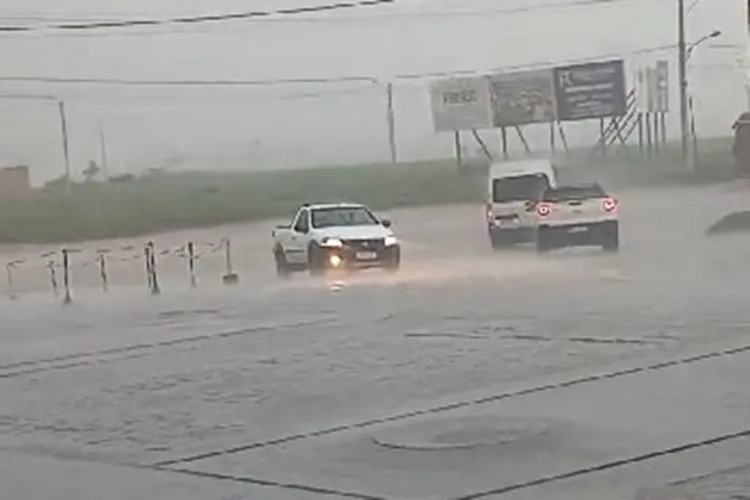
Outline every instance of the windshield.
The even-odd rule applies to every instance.
[[[595,184],[585,186],[575,186],[563,187],[556,189],[547,190],[544,194],[543,201],[555,202],[564,201],[584,200],[589,199],[606,197],[606,194],[601,186]]]
[[[341,226],[377,225],[381,223],[377,219],[369,210],[364,207],[332,207],[313,210],[311,216],[313,228],[321,228]]]
[[[535,174],[501,178],[493,180],[493,201],[497,203],[517,201],[533,200],[537,200],[550,185],[548,177],[544,174]]]

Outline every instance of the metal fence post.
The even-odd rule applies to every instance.
[[[70,271],[70,251],[64,247],[62,250],[62,262],[63,280],[64,292],[63,305],[69,305],[73,303],[72,296],[71,288]]]
[[[159,286],[157,269],[155,245],[151,240],[147,245],[148,249],[148,257],[150,273],[151,294],[155,296],[161,294],[160,286]]]
[[[195,262],[196,258],[195,251],[195,246],[192,241],[187,243],[186,250],[187,248],[188,268],[190,279],[190,286],[194,288],[197,286],[197,279],[195,267]]]

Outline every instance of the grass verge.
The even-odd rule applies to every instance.
[[[401,207],[480,202],[484,196],[485,168],[458,169],[452,160],[394,165],[378,165],[355,167],[334,167],[289,171],[242,173],[193,173],[156,175],[125,182],[104,184],[96,183],[75,185],[71,196],[62,188],[49,189],[32,199],[0,201],[0,243],[52,243],[137,236],[162,231],[289,216],[303,202],[347,200],[364,203],[377,210]],[[701,145],[704,153],[701,170],[689,171],[676,161],[673,146],[653,160],[620,155],[603,158],[574,152],[559,159],[562,180],[598,180],[611,187],[717,181],[733,176],[727,138]]]

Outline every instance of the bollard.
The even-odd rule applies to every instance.
[[[104,249],[100,249],[98,252],[98,261],[100,278],[102,283],[102,288],[104,292],[108,292],[108,275],[106,255],[109,253],[109,250]]]
[[[56,266],[54,260],[48,260],[47,267],[49,272],[50,278],[50,282],[54,296],[58,296],[59,290],[59,284],[57,279],[56,270]]]
[[[59,285],[57,278],[55,261],[53,257],[58,253],[54,251],[52,252],[48,252],[41,255],[41,259],[47,259],[47,264],[46,266],[49,273],[50,282],[53,294],[58,297]]]
[[[150,287],[151,294],[155,296],[161,294],[161,292],[158,281],[158,277],[156,261],[156,253],[154,243],[151,241],[147,243],[147,252],[148,268],[150,271],[150,281],[151,289]]]
[[[70,276],[70,256],[69,258],[70,250],[63,248],[61,254],[62,252],[62,264],[63,280],[64,292],[63,305],[69,305],[73,303],[72,298]]]
[[[152,280],[153,276],[151,268],[151,249],[148,243],[144,247],[144,256],[145,268],[147,280],[147,287],[150,292],[153,288]]]
[[[195,268],[195,258],[196,260],[195,251],[195,247],[193,242],[188,242],[186,247],[187,251],[188,264],[188,268],[190,279],[190,286],[194,288],[197,286],[197,280]]]
[[[13,275],[13,269],[15,265],[15,262],[9,262],[6,264],[7,282],[7,291],[9,299],[14,300],[18,298],[15,292],[14,282]]]
[[[233,271],[232,261],[231,254],[231,242],[229,238],[224,238],[223,241],[225,253],[225,273],[222,277],[222,282],[226,285],[234,285],[238,284],[239,280],[238,274]]]

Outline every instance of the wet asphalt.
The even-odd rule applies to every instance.
[[[704,236],[705,227],[729,211],[747,207],[746,192],[724,186],[622,192],[622,249],[616,256],[579,248],[539,257],[527,248],[492,253],[486,241],[480,207],[430,208],[389,212],[404,243],[404,268],[397,276],[374,272],[316,280],[301,275],[282,283],[273,276],[266,224],[223,229],[236,235],[237,287],[221,286],[221,256],[201,261],[199,287],[190,289],[181,262],[164,257],[163,295],[151,298],[142,284],[139,263],[122,264],[121,276],[106,294],[98,290],[94,274],[76,269],[73,305],[65,307],[46,288],[40,272],[17,275],[26,292],[16,300],[0,300],[3,321],[0,358],[0,483],[7,498],[44,500],[157,498],[194,500],[350,498],[388,500],[666,498],[675,491],[707,488],[714,471],[750,464],[750,396],[744,383],[750,373],[748,298],[750,235]],[[164,248],[185,238],[181,235],[156,238]]]

